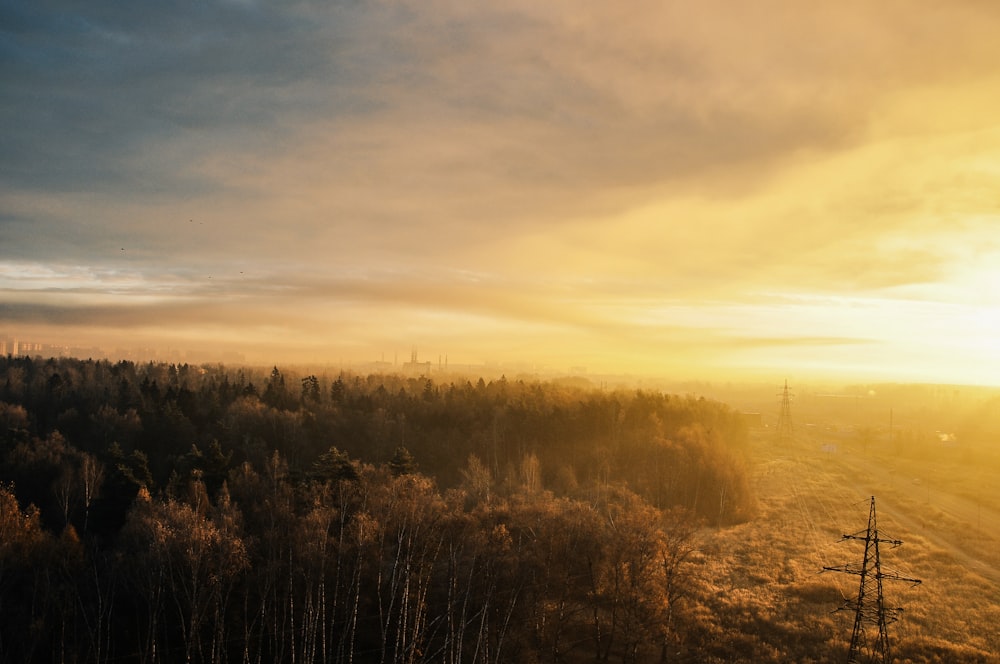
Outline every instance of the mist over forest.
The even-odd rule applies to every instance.
[[[644,659],[670,648],[699,653],[678,612],[694,578],[688,571],[699,527],[744,522],[755,509],[746,466],[747,429],[742,416],[719,402],[643,391],[605,392],[573,386],[505,379],[439,383],[425,377],[341,374],[321,377],[281,371],[149,363],[9,358],[0,361],[0,412],[4,433],[0,474],[4,514],[1,576],[3,653],[10,660],[147,661],[518,661],[555,658]]]
[[[581,381],[470,379],[263,368],[8,357],[0,359],[0,653],[3,661],[380,662],[724,662],[845,661],[848,631],[829,614],[856,590],[818,573],[834,554],[839,522],[852,526],[832,505],[837,494],[891,457],[890,482],[930,502],[928,466],[939,470],[933,491],[978,500],[980,525],[1000,514],[1000,497],[986,489],[997,465],[997,450],[974,443],[998,432],[995,392],[984,388],[854,385],[838,393],[805,389],[796,406],[798,434],[778,441],[773,412],[744,412],[769,400],[747,386],[716,385],[739,409],[711,398],[646,389],[600,389]],[[897,643],[907,662],[993,662],[997,640],[956,637],[917,609],[913,623],[928,629],[902,633]],[[829,460],[842,455],[851,479],[834,480]],[[992,560],[981,549],[971,548],[959,562]],[[943,485],[950,474],[964,475],[960,488]],[[898,403],[886,431],[884,405]]]

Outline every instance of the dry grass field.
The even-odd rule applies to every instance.
[[[706,540],[704,569],[711,588],[699,604],[700,620],[716,631],[719,661],[754,661],[845,662],[855,613],[851,610],[836,610],[858,594],[858,576],[821,570],[825,567],[862,562],[864,543],[841,538],[867,529],[870,496],[876,496],[879,537],[903,540],[902,547],[881,546],[882,570],[923,580],[919,586],[884,580],[885,605],[904,608],[898,621],[889,625],[891,651],[896,662],[1000,662],[1000,490],[996,461],[987,436],[918,457],[890,442],[886,432],[847,422],[797,426],[793,440],[778,443],[771,426],[752,434],[753,473],[759,502],[757,516],[749,523],[719,531]],[[886,442],[878,446],[879,433]]]

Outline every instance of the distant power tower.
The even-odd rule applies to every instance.
[[[782,442],[788,442],[792,440],[793,434],[793,429],[791,411],[791,403],[792,395],[789,390],[788,384],[786,378],[783,389],[779,394],[781,398],[777,432],[778,440]]]
[[[883,570],[879,552],[879,544],[889,544],[894,548],[902,544],[900,540],[880,538],[877,526],[874,495],[871,499],[868,528],[858,533],[842,535],[844,540],[857,540],[865,542],[864,556],[860,568],[852,563],[837,567],[823,567],[824,570],[841,572],[858,575],[860,579],[857,600],[848,600],[842,609],[854,609],[855,617],[847,664],[890,664],[891,660],[887,624],[896,621],[902,609],[885,607],[883,599],[883,579],[904,581],[916,585],[922,582],[918,579],[906,578],[894,572]]]

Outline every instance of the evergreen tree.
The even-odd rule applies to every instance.
[[[416,472],[417,467],[415,459],[409,451],[403,446],[398,446],[395,450],[393,457],[389,462],[389,466],[392,473],[396,477]]]
[[[322,454],[313,465],[312,477],[321,482],[344,480],[358,480],[357,470],[346,453],[335,447],[331,447]]]

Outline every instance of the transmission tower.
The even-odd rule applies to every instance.
[[[857,540],[865,542],[864,556],[860,568],[853,564],[834,567],[823,567],[824,570],[842,572],[860,576],[857,600],[848,600],[841,609],[854,609],[855,617],[847,664],[890,664],[891,660],[887,624],[895,621],[903,609],[886,607],[883,601],[883,579],[903,581],[916,585],[922,582],[918,579],[906,578],[895,572],[884,570],[880,561],[879,544],[889,544],[894,548],[902,544],[900,540],[881,538],[878,531],[874,496],[871,496],[869,520],[867,529],[854,534],[843,534],[843,540]]]
[[[779,416],[777,430],[777,437],[780,442],[788,442],[792,440],[793,434],[793,430],[791,412],[791,399],[794,395],[790,393],[786,378],[782,391],[777,395],[781,397]]]

